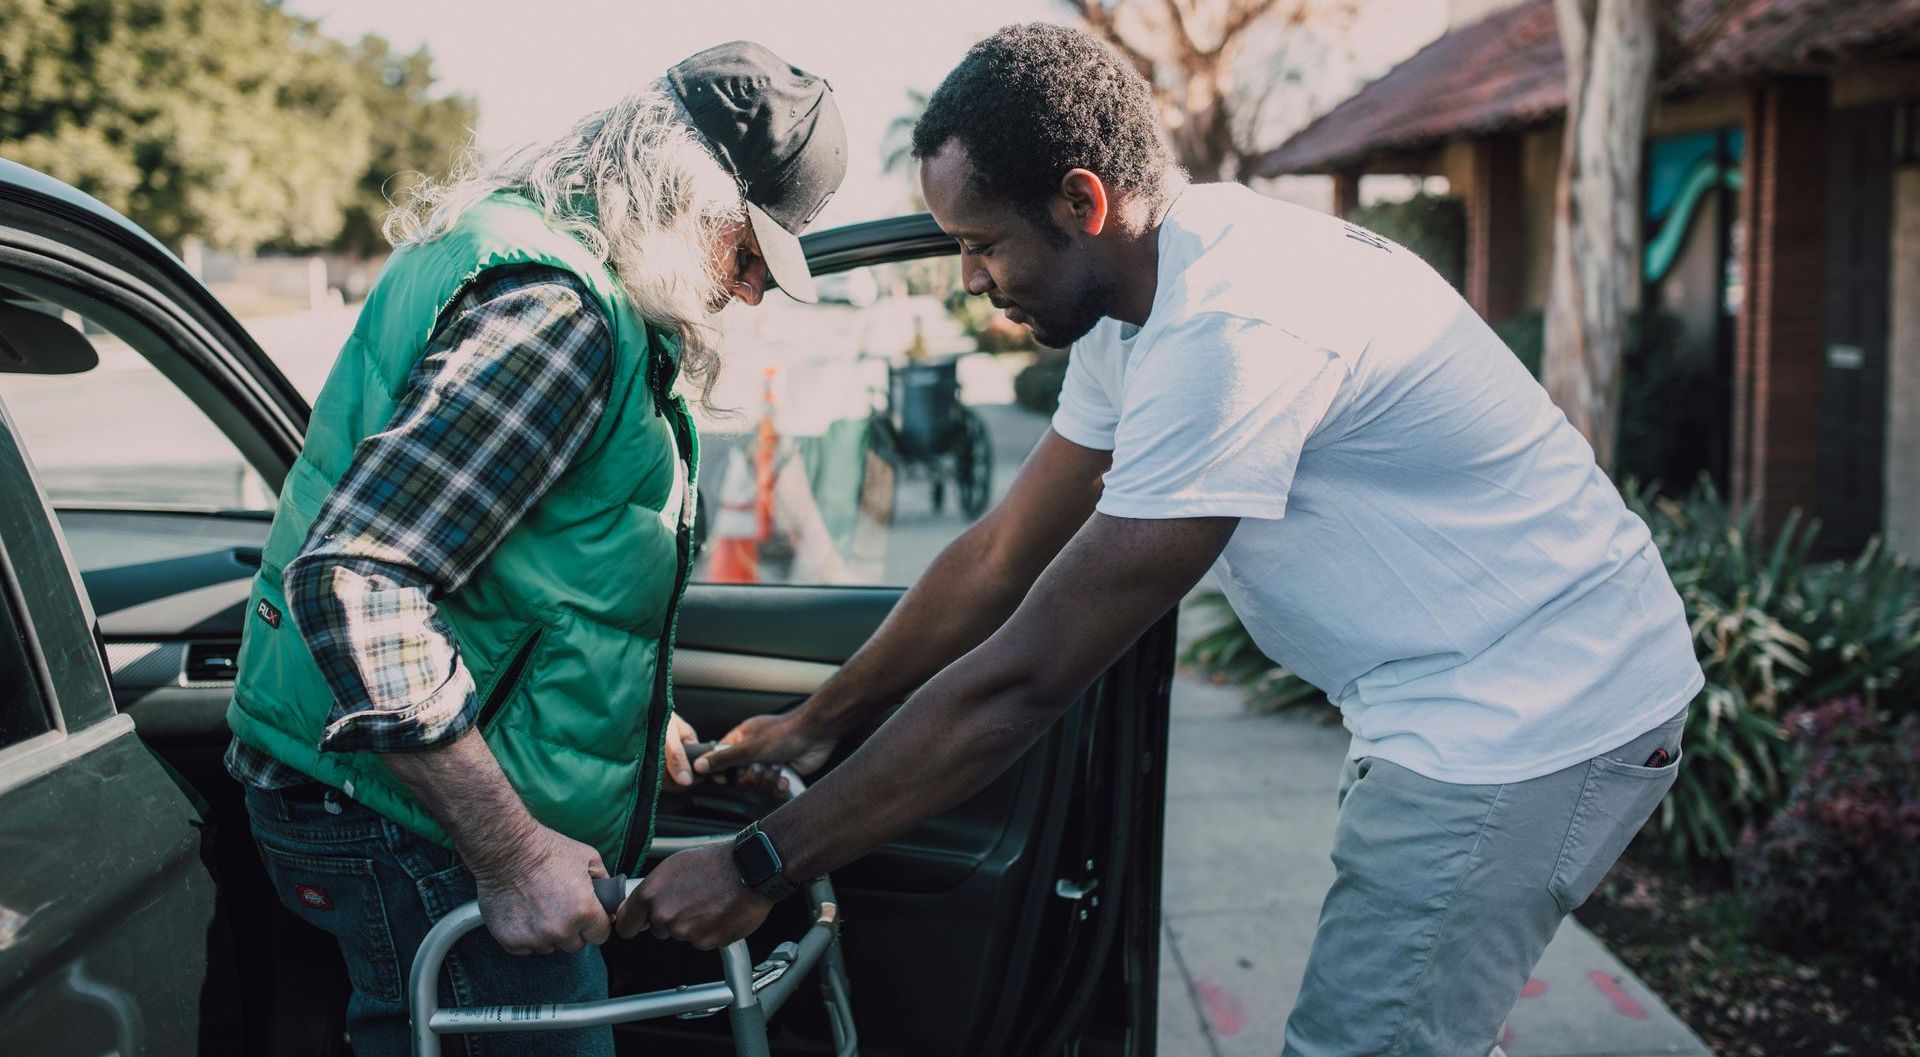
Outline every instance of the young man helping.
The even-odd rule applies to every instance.
[[[1452,288],[1409,252],[1362,229],[1228,185],[1185,186],[1160,141],[1148,85],[1093,38],[1067,28],[1010,27],[977,46],[936,92],[914,135],[926,199],[941,227],[960,241],[965,282],[1072,357],[1057,417],[1001,506],[943,552],[863,650],[800,710],[743,724],[700,768],[785,760],[816,768],[840,738],[908,698],[857,754],[725,848],[684,853],[658,867],[618,915],[617,926],[715,946],[751,932],[790,882],[836,868],[972,794],[1026,750],[1124,648],[1211,569],[1263,651],[1330,694],[1354,737],[1341,780],[1336,869],[1287,1036],[1287,1054],[1485,1054],[1558,923],[1586,897],[1674,780],[1687,704],[1702,684],[1680,603],[1647,532],[1541,388]]]

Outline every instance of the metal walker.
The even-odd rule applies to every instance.
[[[483,925],[477,902],[463,903],[430,929],[413,961],[408,987],[415,1057],[440,1057],[442,1035],[579,1028],[670,1017],[689,1019],[727,1012],[738,1057],[770,1057],[767,1024],[815,967],[821,968],[821,989],[838,1057],[858,1057],[858,1043],[850,1011],[848,979],[839,941],[840,913],[830,880],[823,876],[805,886],[814,922],[798,940],[781,943],[765,961],[754,966],[744,939],[721,949],[722,980],[648,993],[573,1004],[505,1005],[441,1009],[438,984],[443,961],[458,940]],[[641,880],[616,877],[595,880],[595,889],[610,917]],[[732,839],[730,835],[657,838],[651,848],[652,858]],[[781,768],[790,799],[806,788],[795,771]]]

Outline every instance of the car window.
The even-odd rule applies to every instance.
[[[17,609],[16,594],[9,590],[0,590],[0,750],[53,729],[40,676],[33,662],[22,616]],[[11,576],[6,570],[0,570],[0,576]]]
[[[695,409],[702,440],[701,497],[705,541],[694,579],[708,582],[909,585],[944,547],[995,501],[1047,426],[1047,415],[1016,404],[1014,379],[1036,359],[1025,330],[961,287],[958,258],[952,255],[855,269],[819,278],[820,304],[804,305],[774,294],[756,308],[736,304],[725,313],[726,335],[713,398],[719,412]]]
[[[98,356],[98,365],[82,373],[44,375],[0,372],[0,393],[48,497],[55,503],[89,503],[138,508],[179,506],[264,511],[273,510],[275,494],[224,433],[165,376],[127,342],[79,313],[41,302],[26,305],[59,316],[82,332]]]

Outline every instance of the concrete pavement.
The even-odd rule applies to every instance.
[[[1336,817],[1335,791],[1347,735],[1313,714],[1247,715],[1240,691],[1182,674],[1174,681],[1164,873],[1159,1043],[1160,1057],[1275,1057],[1282,1049],[1284,1025],[1301,981],[1322,896],[1334,877],[1330,856]],[[1502,1044],[1511,1057],[1636,1057],[1646,1054],[1708,1055],[1706,1046],[1587,931],[1569,919],[1550,945],[1509,1021]]]

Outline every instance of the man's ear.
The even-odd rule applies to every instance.
[[[1064,228],[1089,236],[1098,236],[1103,231],[1109,216],[1109,202],[1106,187],[1097,175],[1083,168],[1076,168],[1068,171],[1061,180],[1059,197],[1056,201],[1056,210]]]

